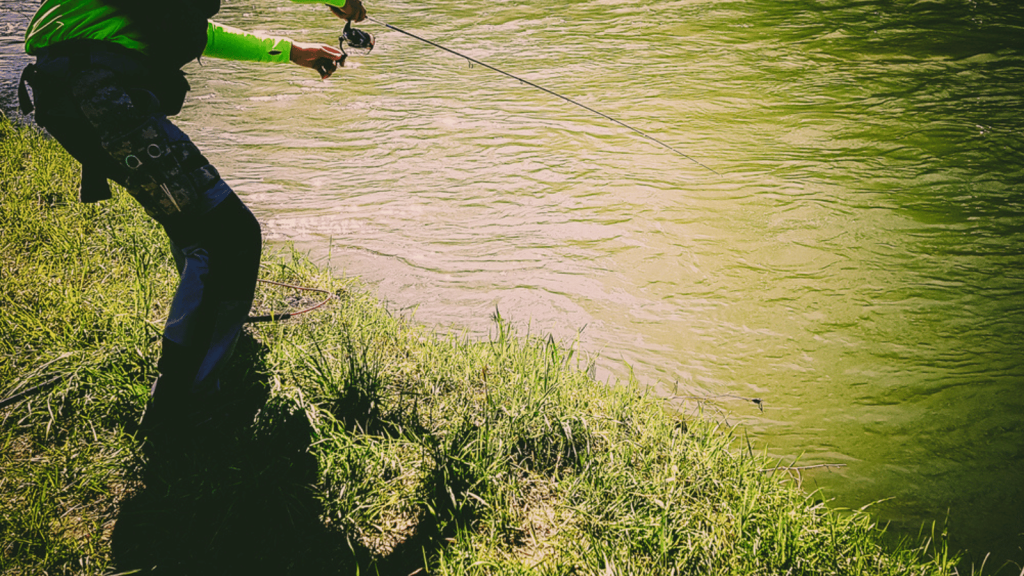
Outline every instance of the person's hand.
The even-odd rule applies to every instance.
[[[349,20],[359,22],[366,18],[366,10],[360,0],[345,0],[344,6],[340,8],[327,4],[331,11],[339,18],[345,20]]]
[[[323,79],[329,78],[336,70],[343,55],[339,49],[329,45],[293,42],[291,46],[290,61],[298,65],[318,71]]]

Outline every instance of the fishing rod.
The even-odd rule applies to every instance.
[[[366,19],[390,29],[460,57],[472,63],[477,64],[528,85],[584,109],[628,129],[653,142],[677,154],[718,175],[721,175],[715,170],[664,142],[626,123],[544,87],[473,58],[432,41],[371,17],[367,16]],[[362,32],[357,30],[353,32]]]
[[[244,322],[249,324],[284,321],[314,311],[324,306],[337,297],[335,293],[323,289],[296,285],[262,279],[257,279],[258,283],[278,286],[306,292],[317,292],[327,295],[324,299],[313,305],[297,311],[287,312],[272,312],[268,314],[248,317]],[[50,379],[36,386],[23,390],[17,390],[28,381],[29,377],[27,376],[11,390],[12,394],[8,397],[0,399],[0,410],[16,403],[21,400],[47,391],[66,379],[63,375],[51,375]],[[29,376],[41,371],[50,365],[73,354],[69,352],[65,352],[56,358],[36,368]]]

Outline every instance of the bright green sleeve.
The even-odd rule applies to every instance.
[[[203,55],[215,58],[263,62],[290,62],[291,39],[286,38],[266,36],[243,31],[239,29],[209,21],[207,33],[208,40]]]

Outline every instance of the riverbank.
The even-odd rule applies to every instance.
[[[265,254],[262,278],[316,287],[338,296],[327,306],[290,322],[253,325],[241,343],[229,380],[240,392],[240,403],[226,421],[158,450],[133,435],[155,373],[161,325],[176,279],[164,236],[125,193],[95,206],[76,202],[77,166],[51,139],[2,119],[0,123],[0,299],[0,396],[49,382],[53,388],[0,411],[0,570],[5,574],[207,573],[212,574],[411,574],[643,574],[952,574],[956,562],[939,534],[894,549],[882,544],[882,534],[866,513],[834,511],[798,489],[783,473],[713,421],[667,414],[659,400],[628,384],[609,386],[586,377],[587,357],[549,339],[517,335],[509,322],[496,316],[493,338],[485,343],[444,336],[391,314],[356,280],[335,278],[297,253]],[[264,285],[256,309],[266,311],[301,306],[304,295]]]

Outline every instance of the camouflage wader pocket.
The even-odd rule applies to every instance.
[[[193,213],[197,208],[199,194],[215,182],[219,177],[212,166],[207,166],[212,175],[202,172],[200,176],[204,183],[212,177],[212,182],[203,188],[197,188],[197,182],[186,171],[181,160],[190,156],[201,156],[195,146],[188,143],[172,143],[157,118],[151,118],[130,132],[101,138],[101,146],[116,161],[121,162],[126,170],[126,188],[152,216],[158,218]]]
[[[117,167],[126,188],[152,217],[162,221],[170,217],[198,214],[202,194],[221,179],[216,170],[186,137],[173,138],[168,129],[170,122],[161,115],[152,113],[151,94],[143,92],[131,96],[111,71],[101,68],[85,70],[76,80],[72,91],[84,116],[100,135],[100,146]]]

